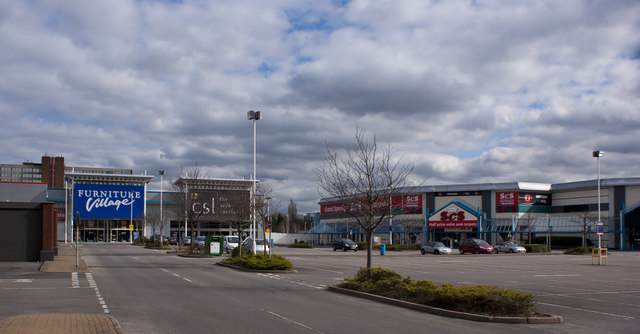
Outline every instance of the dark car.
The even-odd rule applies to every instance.
[[[332,246],[334,251],[341,249],[344,251],[350,250],[357,251],[358,247],[356,243],[349,239],[339,239],[334,241]]]
[[[176,245],[177,243],[177,238],[174,236],[169,236],[164,238],[166,239],[165,240],[171,245]]]
[[[493,246],[481,239],[465,239],[460,242],[458,247],[460,254],[469,253],[477,254],[481,253],[486,254],[491,254],[495,253]]]

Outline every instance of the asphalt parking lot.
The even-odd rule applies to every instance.
[[[373,254],[373,266],[387,268],[416,280],[425,279],[439,284],[448,283],[458,286],[471,285],[490,285],[533,293],[539,308],[544,312],[563,316],[565,321],[560,332],[584,332],[637,333],[640,326],[640,252],[610,252],[606,265],[592,265],[591,255],[566,255],[560,252],[550,254],[436,255],[421,255],[418,251],[406,252],[387,252],[383,257],[378,251]],[[366,252],[334,252],[330,249],[320,248],[309,250],[292,249],[276,247],[273,252],[288,257],[299,270],[299,275],[322,276],[340,279],[339,273],[344,273],[349,278],[361,267],[366,266]]]

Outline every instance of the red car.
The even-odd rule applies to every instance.
[[[486,254],[491,254],[495,253],[495,249],[490,244],[485,241],[481,239],[464,239],[459,244],[459,250],[460,254],[468,253],[479,254],[479,253]]]

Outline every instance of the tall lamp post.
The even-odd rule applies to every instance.
[[[393,232],[392,213],[392,189],[393,185],[391,183],[389,186],[389,236],[390,240],[389,241],[389,245],[392,245],[393,243]]]
[[[163,170],[159,170],[159,175],[161,179],[160,200],[160,217],[161,231],[164,227],[163,212],[163,176],[165,175],[165,171]],[[161,245],[163,242],[163,237],[161,234]],[[155,230],[154,233],[155,235]]]
[[[593,151],[593,157],[597,159],[597,181],[598,213],[598,221],[596,226],[598,237],[598,251],[600,255],[601,247],[602,224],[601,219],[601,197],[600,186],[601,188],[600,181],[600,157],[603,157],[603,151]],[[601,256],[598,255],[599,263],[601,265]]]
[[[253,252],[255,255],[256,244],[256,240],[257,232],[256,234],[255,204],[256,182],[255,184],[256,176],[256,121],[261,119],[261,111],[247,111],[247,119],[253,121],[253,166],[252,189],[251,203],[252,209],[252,231],[253,236],[252,238],[253,248]]]

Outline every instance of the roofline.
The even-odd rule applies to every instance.
[[[572,182],[558,183],[552,185],[552,190],[569,190],[577,188],[596,188],[598,183],[596,178],[591,180],[576,181]],[[616,178],[600,179],[601,186],[605,186],[609,187],[616,186],[635,186],[640,185],[640,177],[632,177],[628,178]]]
[[[140,175],[118,174],[94,173],[79,173],[73,172],[71,173],[65,173],[65,178],[68,178],[72,180],[76,179],[80,181],[86,180],[98,177],[102,177],[107,179],[107,181],[121,180],[125,180],[131,182],[143,182],[148,183],[155,177],[152,175]],[[95,181],[94,179],[90,181]]]
[[[427,185],[415,187],[410,187],[406,188],[408,191],[402,194],[413,194],[436,193],[452,192],[475,191],[537,191],[546,192],[568,190],[583,188],[593,188],[597,187],[597,179],[589,180],[559,183],[517,182],[484,183],[468,184]],[[626,178],[616,178],[600,179],[601,185],[609,187],[616,186],[636,186],[640,185],[640,177],[630,177]],[[337,198],[322,198],[317,204],[333,203],[340,200]]]

